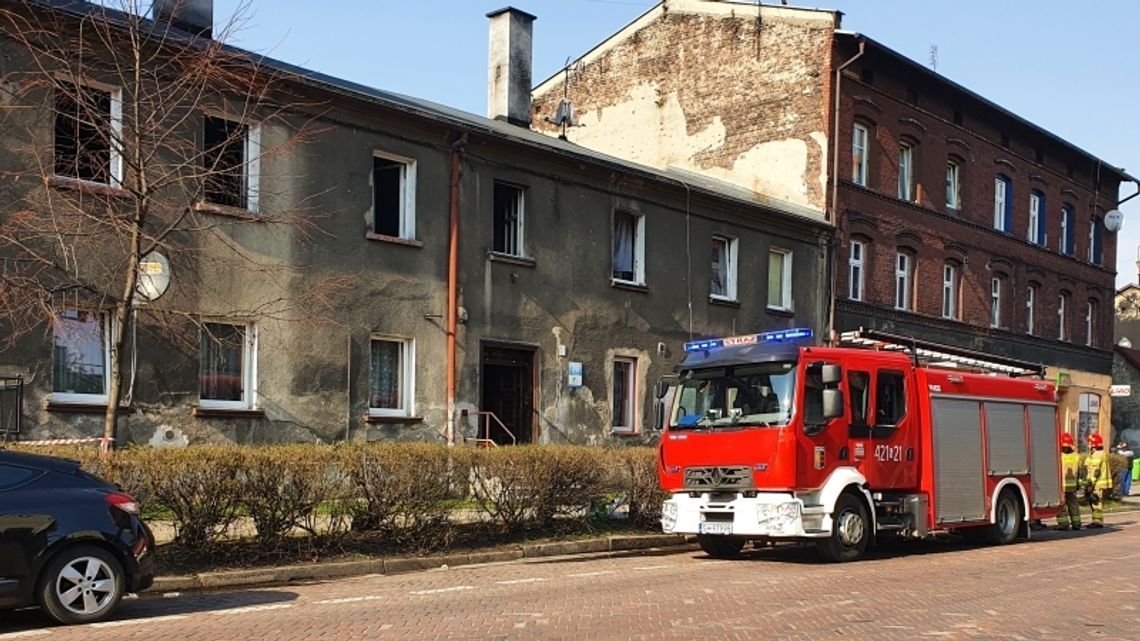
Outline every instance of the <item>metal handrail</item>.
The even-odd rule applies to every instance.
[[[468,413],[483,417],[484,430],[482,439],[477,437],[476,441],[490,443],[497,447],[499,445],[490,438],[491,419],[493,419],[506,434],[510,437],[512,445],[517,445],[517,439],[511,430],[491,411],[476,411]]]

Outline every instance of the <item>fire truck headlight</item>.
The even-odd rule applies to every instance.
[[[663,503],[661,523],[664,531],[672,531],[676,526],[677,522],[678,508],[677,504],[671,501],[667,501]]]

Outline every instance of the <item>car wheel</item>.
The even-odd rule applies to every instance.
[[[833,516],[832,533],[828,538],[820,540],[816,543],[817,550],[824,559],[834,562],[854,561],[860,558],[867,548],[871,534],[871,524],[863,501],[850,492],[844,492],[838,499]]]
[[[63,624],[87,623],[103,619],[113,611],[122,597],[124,586],[124,578],[121,564],[107,550],[94,546],[81,545],[65,549],[54,557],[45,568],[39,580],[37,595],[40,606],[52,619]]]
[[[1020,501],[1013,491],[1006,489],[999,495],[994,515],[995,523],[985,530],[984,540],[993,545],[1003,545],[1013,542],[1016,538],[1022,522],[1022,515],[1020,507]]]

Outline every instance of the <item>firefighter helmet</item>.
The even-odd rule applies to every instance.
[[[1060,437],[1060,445],[1062,448],[1067,447],[1071,449],[1074,448],[1074,440],[1071,434],[1067,433],[1062,433]]]
[[[1091,433],[1088,438],[1089,445],[1094,448],[1103,448],[1103,438],[1100,434],[1096,433]]]

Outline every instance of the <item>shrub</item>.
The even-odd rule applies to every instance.
[[[178,541],[189,548],[217,541],[236,520],[241,499],[241,481],[239,477],[244,459],[239,447],[196,446],[191,448],[146,450],[142,464],[152,483],[154,500],[172,512]]]
[[[333,459],[333,450],[325,446],[302,445],[243,448],[240,463],[242,471],[239,475],[241,504],[245,512],[254,521],[258,539],[265,544],[278,544],[291,535],[295,528],[307,529],[311,535],[315,534],[316,524],[313,519],[317,506],[327,501],[335,490],[330,481]]]
[[[628,507],[628,516],[631,522],[638,526],[650,527],[658,525],[663,502],[668,498],[668,494],[661,490],[657,474],[657,449],[649,447],[630,447],[613,450],[612,455],[620,472]]]

